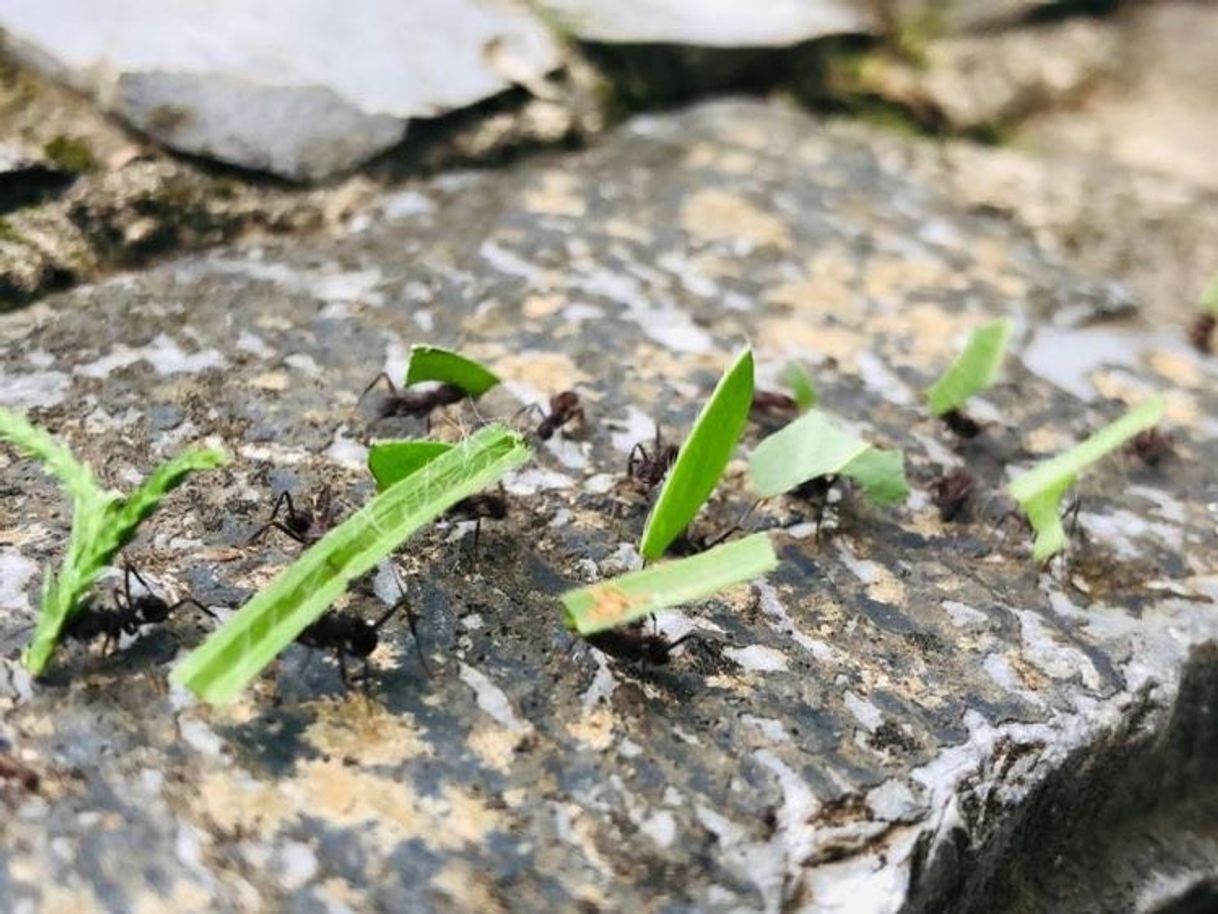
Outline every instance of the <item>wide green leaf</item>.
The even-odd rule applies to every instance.
[[[695,422],[666,478],[644,528],[640,550],[643,557],[649,560],[659,558],[692,521],[717,484],[746,425],[754,391],[754,363],[751,348],[745,347],[722,377]]]
[[[413,345],[405,381],[406,386],[427,382],[439,382],[452,385],[462,390],[470,397],[476,399],[500,383],[500,379],[485,366],[454,351],[435,346]]]
[[[405,478],[453,447],[453,445],[445,442],[423,439],[374,442],[369,448],[368,465],[379,490],[383,490]]]
[[[1032,557],[1039,561],[1047,558],[1064,548],[1066,538],[1060,519],[1060,501],[1074,483],[1080,473],[1139,433],[1156,425],[1162,417],[1165,405],[1163,397],[1155,397],[1130,410],[1119,419],[1099,430],[1070,450],[1043,462],[1010,482],[1006,491],[1020,504],[1036,534]]]
[[[992,384],[1003,361],[1012,326],[1010,319],[1004,317],[981,325],[974,330],[965,347],[935,384],[927,392],[928,405],[932,414],[939,416],[963,405],[969,398]]]
[[[405,540],[461,500],[491,484],[527,460],[530,452],[522,437],[501,425],[490,425],[434,459],[410,477],[378,494],[364,507],[326,535],[280,573],[175,669],[171,677],[207,702],[219,704],[229,701],[347,589],[349,582],[367,572]]]
[[[728,587],[739,584],[766,573],[778,565],[769,534],[758,533],[713,548],[688,558],[659,562],[644,569],[569,591],[561,595],[566,625],[581,635],[587,635],[626,624],[661,609],[700,600]]]

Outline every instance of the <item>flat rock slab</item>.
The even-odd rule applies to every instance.
[[[418,0],[406,4],[372,0],[355,0],[338,10],[329,3],[172,2],[141,6],[118,2],[3,0],[0,15],[7,48],[21,60],[95,97],[104,107],[171,148],[299,180],[311,180],[348,170],[400,141],[411,118],[430,117],[480,101],[517,83],[534,81],[558,65],[558,48],[542,24],[511,3],[482,0]]]
[[[242,545],[284,487],[302,499],[329,483],[347,511],[372,491],[361,464],[369,437],[423,433],[411,420],[378,421],[358,393],[382,367],[397,375],[412,341],[456,345],[490,363],[508,382],[472,409],[457,406],[434,423],[444,437],[574,386],[587,404],[582,436],[539,445],[537,461],[508,481],[509,518],[484,524],[477,555],[465,526],[441,525],[410,542],[395,560],[419,619],[426,674],[403,621],[386,627],[368,695],[344,692],[330,657],[293,645],[233,708],[208,709],[166,686],[169,664],[203,636],[192,617],[143,633],[106,658],[80,645],[64,649],[48,682],[30,684],[15,660],[37,601],[38,570],[63,552],[70,518],[56,489],[30,462],[0,456],[0,631],[6,636],[0,750],[39,777],[36,790],[14,775],[0,781],[10,812],[0,833],[0,894],[11,909],[261,911],[486,910],[894,912],[919,903],[931,910],[1133,910],[1128,896],[1088,907],[1110,887],[1105,869],[1084,865],[1047,904],[1048,866],[1030,884],[1027,908],[1011,892],[951,908],[934,900],[980,876],[972,861],[1001,850],[1043,784],[1084,771],[1104,751],[1128,759],[1167,725],[1190,648],[1218,637],[1218,431],[1214,364],[1184,347],[1179,330],[1085,319],[1108,313],[1105,285],[1069,273],[1011,224],[952,205],[892,145],[836,130],[782,106],[723,102],[672,116],[640,118],[580,155],[539,158],[504,172],[449,174],[384,195],[339,236],[217,251],[58,296],[0,319],[0,401],[24,407],[123,488],[191,441],[223,443],[235,461],[179,490],[127,554],[162,589],[195,596],[227,614],[293,557],[291,542]],[[754,341],[764,386],[794,357],[812,368],[825,406],[881,445],[903,447],[914,492],[903,507],[877,511],[850,494],[830,505],[818,539],[815,505],[788,497],[763,505],[751,523],[773,530],[783,564],[765,583],[656,620],[669,636],[698,631],[666,667],[648,670],[606,659],[563,631],[556,596],[563,588],[633,567],[647,499],[619,478],[633,444],[685,429],[743,337]],[[1014,470],[1057,452],[1154,390],[1165,391],[1177,456],[1158,470],[1115,454],[1082,480],[1079,524],[1068,559],[1044,573],[1031,562],[1026,532],[1001,523],[1000,486]],[[919,395],[971,326],[999,312],[1016,318],[1015,352],[1002,382],[973,408],[987,432],[963,447],[919,408]],[[929,495],[935,476],[963,464],[980,479],[970,521],[943,523]],[[708,533],[730,524],[750,502],[738,464],[698,524]],[[1198,839],[1187,854],[1160,853],[1147,879],[1185,885],[1213,845]],[[373,616],[395,592],[385,573],[352,595],[350,609]],[[1022,829],[1060,857],[1062,817]],[[1196,688],[1173,709],[1179,721],[1212,702]]]

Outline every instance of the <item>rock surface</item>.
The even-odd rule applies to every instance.
[[[540,447],[536,465],[510,481],[511,515],[482,529],[480,555],[451,527],[421,535],[399,555],[432,676],[424,675],[404,623],[387,629],[369,699],[344,692],[328,659],[294,646],[233,709],[209,710],[166,688],[167,665],[201,637],[189,618],[144,634],[107,659],[80,648],[65,650],[50,681],[31,686],[14,660],[37,598],[38,569],[62,552],[69,522],[56,491],[30,463],[0,454],[0,627],[9,656],[0,667],[0,752],[39,775],[35,792],[13,776],[0,782],[11,813],[0,836],[0,894],[16,909],[235,911],[493,910],[898,912],[1131,911],[1192,889],[1213,861],[1213,816],[1184,820],[1130,794],[1125,768],[1159,778],[1158,796],[1212,809],[1213,648],[1187,667],[1190,650],[1218,638],[1217,366],[1184,347],[1179,327],[1111,320],[1105,283],[1076,274],[1010,221],[955,204],[899,140],[834,128],[779,105],[723,103],[636,121],[575,157],[547,156],[503,172],[449,174],[382,194],[337,236],[224,249],[73,291],[0,319],[0,401],[23,407],[122,485],[189,441],[211,439],[235,453],[233,466],[187,485],[128,552],[157,583],[220,607],[235,607],[294,554],[283,544],[241,545],[282,487],[304,494],[330,482],[349,508],[368,496],[361,446],[369,437],[422,432],[404,419],[373,424],[356,394],[381,367],[399,372],[409,342],[455,343],[491,363],[508,382],[479,405],[482,415],[511,416],[520,404],[574,385],[588,403],[585,436]],[[610,662],[563,632],[554,597],[563,587],[630,567],[647,506],[617,480],[630,447],[653,429],[683,430],[743,336],[755,342],[764,385],[793,357],[813,366],[824,404],[882,444],[905,448],[914,494],[902,508],[880,512],[849,496],[830,507],[824,538],[812,536],[812,506],[791,498],[764,506],[755,523],[774,530],[784,564],[752,590],[659,618],[662,631],[702,633],[659,671]],[[1019,530],[1001,531],[999,487],[1013,469],[1060,450],[1153,389],[1166,391],[1178,458],[1158,471],[1116,454],[1082,481],[1081,531],[1067,559],[1040,573]],[[961,447],[917,408],[918,397],[969,327],[998,312],[1017,319],[1016,358],[976,411],[989,427],[976,443]],[[964,464],[981,479],[971,521],[945,525],[928,497],[936,473]],[[738,467],[702,521],[708,531],[731,521],[749,501]],[[1002,862],[1022,846],[1042,849],[1041,864],[1012,891]],[[1101,843],[1128,876],[1094,891],[1090,852]],[[479,420],[457,408],[436,426],[446,436]],[[373,585],[350,604],[371,616],[387,588]],[[1083,785],[1112,787],[1088,806]]]
[[[515,5],[487,0],[418,0],[407,4],[361,0],[346,5],[337,21],[333,4],[313,0],[289,5],[225,0],[210,3],[168,2],[145,6],[114,2],[4,0],[0,8],[7,49],[27,63],[80,89],[145,133],[175,149],[300,180],[313,180],[348,170],[400,141],[411,118],[430,117],[477,102],[521,82],[535,82],[558,64],[558,49],[543,26]]]

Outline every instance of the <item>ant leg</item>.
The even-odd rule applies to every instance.
[[[751,515],[765,499],[763,498],[755,501],[741,516],[732,526],[706,543],[705,549],[709,549],[723,542],[733,534],[741,530],[744,524]]]
[[[365,658],[363,662],[363,670],[361,676],[361,690],[366,699],[370,695],[371,665],[369,658]]]
[[[197,599],[191,597],[187,597],[173,604],[168,608],[167,613],[172,613],[182,606],[190,605],[196,608],[214,620],[218,619],[215,613]]]
[[[296,542],[301,545],[307,545],[306,540],[278,521],[273,521],[265,524],[261,527],[250,537],[246,540],[246,545],[251,545],[272,529],[277,530]]]
[[[337,661],[341,680],[345,688],[350,689],[350,679],[345,658],[345,653],[341,647],[337,647],[335,651]]]
[[[633,477],[636,466],[645,464],[648,459],[648,452],[642,443],[636,443],[631,450],[628,457],[627,468],[627,475]]]
[[[383,381],[388,388],[391,396],[397,397],[398,393],[398,389],[386,372],[382,371],[373,379],[361,393],[357,401],[358,404],[378,383]]]

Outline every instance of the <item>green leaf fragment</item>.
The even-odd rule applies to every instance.
[[[767,573],[778,565],[769,534],[758,533],[713,548],[689,558],[660,562],[641,570],[566,592],[559,597],[564,606],[564,621],[569,628],[584,636],[623,625],[664,608],[704,599],[717,592]]]
[[[423,345],[413,345],[405,382],[406,387],[425,382],[438,382],[450,384],[461,389],[470,397],[476,399],[500,383],[500,379],[485,366],[456,352],[439,347]]]
[[[1044,461],[1007,484],[1007,491],[1018,503],[1027,516],[1036,535],[1032,556],[1038,561],[1046,559],[1065,547],[1066,537],[1060,518],[1060,501],[1074,483],[1080,473],[1139,433],[1156,425],[1162,417],[1166,403],[1162,397],[1155,397],[1130,410],[1119,419],[1099,430],[1070,450]]]
[[[28,457],[38,460],[46,471],[56,476],[78,505],[103,502],[107,494],[97,483],[90,467],[76,459],[67,448],[43,430],[31,424],[24,416],[0,406],[0,440],[7,440]]]
[[[696,420],[664,482],[644,528],[639,550],[647,561],[659,558],[692,521],[717,484],[746,425],[754,391],[754,366],[751,348],[745,347],[721,378]]]
[[[928,405],[932,414],[938,416],[960,407],[972,396],[990,386],[995,379],[1004,357],[1012,326],[1010,318],[1000,318],[977,327],[971,335],[965,347],[935,384],[927,392]]]
[[[1200,309],[1211,313],[1218,314],[1218,273],[1215,273],[1210,279],[1204,289],[1200,301]]]
[[[401,483],[390,486],[314,545],[272,580],[174,670],[171,678],[211,704],[230,702],[255,676],[343,593],[351,581],[368,571],[406,539],[462,499],[490,485],[528,459],[530,450],[519,435],[498,424],[486,427],[434,459]]]
[[[748,471],[752,486],[763,498],[789,491],[808,481],[825,476],[844,475],[859,483],[867,497],[881,505],[902,502],[909,493],[904,473],[904,457],[901,451],[879,449],[843,430],[825,412],[812,410],[760,442],[750,458]]]
[[[803,366],[795,362],[791,362],[785,368],[783,374],[784,380],[792,392],[792,396],[801,412],[806,411],[814,407],[819,398],[812,380],[811,376]]]
[[[368,460],[369,469],[377,483],[378,490],[383,490],[405,478],[436,458],[452,449],[452,444],[438,441],[418,439],[375,442],[370,446]]]

